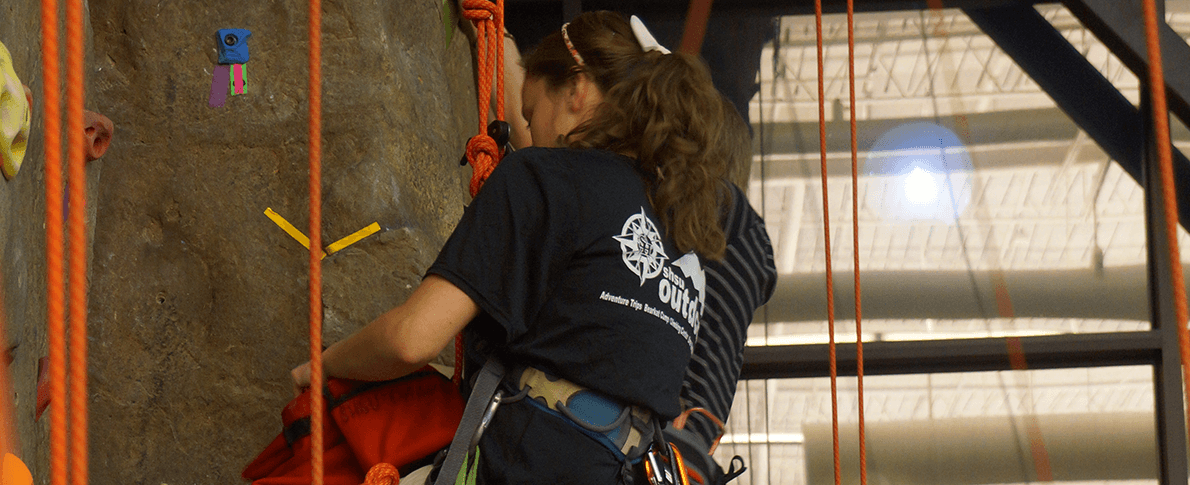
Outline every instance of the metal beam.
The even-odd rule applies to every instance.
[[[933,123],[948,129],[953,132],[967,135],[963,142],[969,146],[978,145],[1015,143],[1035,141],[1071,140],[1078,134],[1078,127],[1060,110],[1051,108],[992,112],[968,114],[962,117],[963,127],[956,116],[862,120],[857,121],[857,144],[861,151],[871,148],[890,130],[912,123]],[[754,127],[764,130],[764,147],[760,146],[760,136],[755,137],[753,153],[779,154],[790,153],[819,153],[818,122],[808,122],[793,122],[765,123]],[[847,121],[828,122],[827,152],[850,152]],[[1174,134],[1181,139],[1190,139],[1190,132],[1179,131]],[[1034,164],[1027,158],[1018,158],[1016,164]],[[849,174],[850,161],[849,157],[846,163]]]
[[[864,375],[883,375],[1011,370],[1008,348],[1004,338],[890,342],[864,342]],[[1163,336],[1157,331],[1025,337],[1020,338],[1029,369],[1145,365],[1156,363]],[[740,379],[829,377],[829,353],[827,344],[763,347],[746,347]],[[856,346],[852,344],[839,344],[836,349],[839,375],[856,375]]]
[[[1043,2],[1035,0],[856,0],[855,5],[856,12],[871,12],[913,10],[926,10],[937,4],[941,4],[943,8],[983,8],[1008,5],[1030,5]],[[744,13],[768,16],[797,15],[814,15],[814,3],[809,1],[769,0],[734,0],[714,3],[713,11],[718,12]],[[625,11],[630,10],[637,14],[656,16],[684,17],[689,4],[689,0],[584,0],[583,5],[584,10],[608,10]],[[846,0],[824,0],[823,5],[824,13],[846,13]],[[557,4],[560,0],[506,0],[506,4],[538,5]]]
[[[1016,270],[1004,272],[1002,282],[1011,295],[1014,316],[1018,318],[1077,318],[1144,321],[1149,319],[1146,265],[1137,266],[1051,270]],[[862,271],[863,316],[868,319],[975,319],[999,317],[996,306],[985,303],[996,301],[995,271]],[[827,314],[823,273],[800,273],[780,275],[772,298],[757,314],[756,321],[781,322],[825,321]],[[854,300],[854,285],[850,278],[836,278],[835,283],[836,319],[854,320],[854,306],[846,303]]]
[[[986,9],[969,9],[964,12],[994,41],[1035,81],[1044,89],[1059,106],[1138,182],[1143,180],[1142,166],[1143,140],[1141,129],[1144,119],[1135,107],[1048,22],[1031,6],[1009,6]],[[1185,185],[1190,179],[1190,161],[1175,148],[1174,153],[1175,178]],[[1177,195],[1180,222],[1186,228],[1190,215],[1190,191],[1180,190]]]
[[[1141,2],[1134,0],[1063,0],[1068,9],[1127,66],[1142,80],[1148,78],[1148,59]],[[1164,68],[1169,109],[1185,122],[1190,122],[1190,45],[1161,19],[1159,27],[1162,63]]]

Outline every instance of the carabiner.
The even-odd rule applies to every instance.
[[[497,390],[494,394],[487,409],[483,415],[468,449],[474,449],[478,444],[483,433],[488,426],[496,410],[500,405],[503,399],[503,390]]]

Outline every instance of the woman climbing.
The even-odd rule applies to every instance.
[[[678,396],[698,330],[705,297],[702,261],[721,258],[726,243],[719,221],[720,208],[729,195],[724,179],[727,158],[721,144],[722,105],[705,67],[694,57],[643,49],[623,15],[589,11],[549,36],[525,60],[524,111],[535,147],[506,156],[468,208],[424,280],[406,302],[324,351],[324,368],[327,376],[367,380],[394,379],[424,366],[464,328],[511,369],[501,384],[508,398],[495,414],[480,441],[479,483],[615,483],[633,478],[655,422],[671,420],[681,412]],[[291,372],[298,389],[310,383],[307,363]]]

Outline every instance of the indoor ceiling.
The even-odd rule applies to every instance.
[[[1086,278],[1111,277],[1112,269],[1144,266],[1146,259],[1143,192],[1138,184],[1088,138],[1019,67],[958,10],[864,13],[856,15],[856,107],[859,173],[859,255],[861,272],[905,276],[905,282],[940,272],[1003,273],[1086,270]],[[750,117],[756,134],[749,198],[766,220],[781,281],[821,279],[825,269],[822,181],[818,140],[818,91],[814,17],[781,18],[777,40],[764,49],[759,75],[760,94],[752,100]],[[866,422],[890,424],[934,420],[1084,414],[1153,413],[1152,371],[1145,367],[1105,368],[870,377],[864,381]],[[824,378],[741,381],[726,438],[716,457],[724,464],[735,454],[744,455],[750,467],[741,484],[807,484],[807,430],[831,423],[830,381]],[[848,125],[847,34],[845,15],[824,17],[826,125],[831,248],[835,278],[851,280],[853,266],[852,195]],[[1078,318],[993,318],[974,314],[969,318],[901,318],[864,321],[864,341],[1147,330],[1144,319]],[[1139,99],[1137,78],[1061,5],[1039,5],[1038,10],[1132,102]],[[824,311],[770,321],[762,308],[750,332],[749,345],[823,343],[828,337]],[[912,149],[887,144],[899,126],[949,127],[958,144],[910,142]],[[855,424],[857,401],[855,378],[840,379],[840,421]],[[1166,21],[1185,38],[1190,36],[1190,1],[1169,1]],[[837,341],[855,341],[854,320],[838,321]],[[1190,133],[1175,120],[1175,146],[1190,153]],[[943,160],[941,173],[913,171],[917,160]],[[1082,481],[1095,484],[1155,483],[1155,479]],[[869,443],[869,447],[897,447],[897,443]],[[1190,243],[1185,231],[1180,231],[1181,247]],[[1024,429],[1013,430],[1023,441]]]

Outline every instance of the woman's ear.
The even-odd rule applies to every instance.
[[[602,100],[598,87],[594,83],[589,76],[584,73],[580,73],[572,78],[572,82],[567,87],[567,109],[573,113],[579,114],[584,112],[596,105]]]

